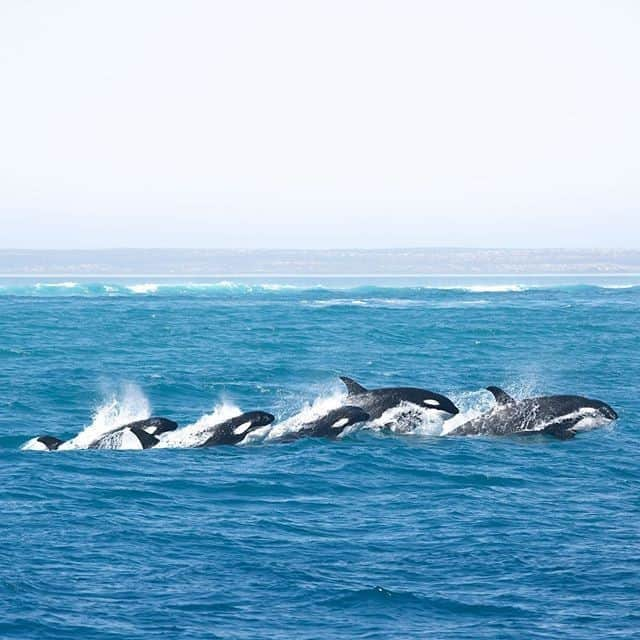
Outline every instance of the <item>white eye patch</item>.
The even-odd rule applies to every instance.
[[[247,432],[247,431],[252,425],[252,421],[248,421],[243,423],[237,427],[233,430],[234,435],[241,435]]]
[[[158,427],[153,425],[148,427],[147,427],[144,429],[147,433],[151,435],[155,435],[157,431]]]
[[[341,418],[334,422],[331,428],[339,428],[344,426],[348,424],[350,419],[346,418]]]
[[[440,402],[434,399],[425,399],[423,402],[425,405],[437,407],[440,406]]]

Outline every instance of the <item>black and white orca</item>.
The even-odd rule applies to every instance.
[[[177,422],[161,417],[153,417],[137,421],[116,427],[100,434],[99,436],[81,448],[98,449],[145,449],[155,445],[158,441],[157,436],[163,433],[175,430],[178,426]],[[72,443],[49,435],[43,435],[35,438],[26,443],[22,448],[32,450],[57,450],[66,442]]]
[[[247,412],[218,424],[208,429],[202,434],[203,438],[201,442],[193,445],[196,447],[211,447],[221,445],[234,445],[240,443],[250,432],[270,424],[276,419],[272,414],[262,411]]]
[[[446,435],[478,435],[547,434],[563,440],[573,438],[578,431],[590,429],[608,424],[618,418],[616,411],[604,402],[580,396],[566,395],[545,396],[516,400],[503,390],[492,385],[486,389],[493,394],[497,404],[492,410],[449,431]]]
[[[423,409],[441,411],[453,415],[457,414],[459,410],[449,398],[425,389],[406,387],[396,387],[373,389],[367,389],[352,379],[344,376],[340,376],[348,391],[347,399],[349,404],[357,406],[369,414],[371,420],[375,420],[381,416],[389,409],[399,406],[404,403],[415,405]]]
[[[88,449],[147,449],[153,447],[159,441],[157,436],[163,433],[176,430],[178,426],[177,422],[161,417],[154,417],[137,421],[114,428],[87,445]]]
[[[287,433],[280,437],[273,439],[278,442],[289,442],[303,438],[312,437],[322,437],[330,439],[335,439],[349,426],[370,420],[370,415],[359,407],[347,405],[328,412],[327,414],[311,422],[304,424],[299,430]]]

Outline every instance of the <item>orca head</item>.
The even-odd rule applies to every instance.
[[[581,408],[587,410],[591,409],[596,413],[595,417],[607,423],[614,421],[618,418],[618,414],[611,406],[604,402],[596,400],[589,400],[586,402],[581,403]]]
[[[617,412],[608,404],[598,400],[577,396],[560,397],[564,400],[564,412],[575,419],[575,423],[573,429],[577,431],[584,431],[599,427],[605,426],[616,420],[618,416]]]
[[[153,417],[146,420],[131,424],[139,426],[148,434],[156,437],[166,432],[175,431],[178,427],[178,423],[163,417]]]
[[[267,412],[261,411],[251,411],[240,415],[233,419],[233,433],[237,436],[244,436],[252,431],[270,424],[275,420],[275,416]]]
[[[614,421],[618,419],[618,415],[616,411],[609,405],[603,402],[601,402],[598,408],[599,413],[607,420]]]
[[[421,389],[405,388],[399,390],[401,399],[405,401],[416,405],[424,409],[440,411],[453,415],[459,414],[459,410],[453,402],[445,396],[427,390]]]
[[[355,424],[368,421],[371,418],[369,414],[359,407],[350,405],[346,405],[330,412],[326,418],[329,423],[329,428],[332,434],[338,435],[348,427]]]

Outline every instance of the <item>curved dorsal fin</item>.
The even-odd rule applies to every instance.
[[[151,448],[156,445],[160,440],[154,436],[150,434],[141,427],[134,426],[128,429],[139,439],[142,448],[145,449]]]
[[[512,397],[506,392],[500,388],[495,386],[490,386],[486,388],[489,392],[491,392],[495,399],[498,405],[503,406],[511,405],[516,403],[516,400]]]
[[[341,381],[345,384],[349,395],[356,395],[366,393],[367,389],[358,383],[354,380],[348,377],[340,376]]]

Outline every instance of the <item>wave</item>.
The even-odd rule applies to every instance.
[[[0,284],[0,296],[49,297],[69,296],[84,297],[140,296],[144,297],[165,296],[197,296],[228,297],[261,296],[270,299],[280,296],[305,296],[313,298],[301,302],[319,306],[336,306],[345,305],[366,306],[372,297],[376,302],[399,306],[421,302],[420,298],[429,299],[440,293],[448,296],[484,294],[524,294],[540,291],[574,292],[599,290],[622,293],[640,291],[640,282],[571,283],[543,282],[531,283],[515,282],[461,283],[441,283],[433,284],[421,282],[402,283],[390,282],[371,284],[359,284],[331,282],[295,284],[287,282],[266,282],[254,283],[226,280],[209,282],[198,281],[190,282],[167,281],[149,282],[92,282],[88,281],[36,282],[7,282]]]
[[[223,280],[218,282],[154,282],[112,283],[90,282],[48,282],[0,284],[0,297],[86,297],[90,298],[111,297],[138,297],[142,298],[191,296],[230,299],[253,297],[269,300],[298,298],[300,304],[319,307],[360,306],[373,306],[404,307],[429,303],[435,300],[458,300],[467,304],[478,304],[477,296],[527,296],[542,292],[584,294],[601,291],[609,296],[634,294],[640,291],[640,283],[582,284],[525,284],[521,283],[433,285],[422,284],[398,285],[391,286],[378,284],[339,286],[328,284],[300,285],[268,282],[256,284]]]

